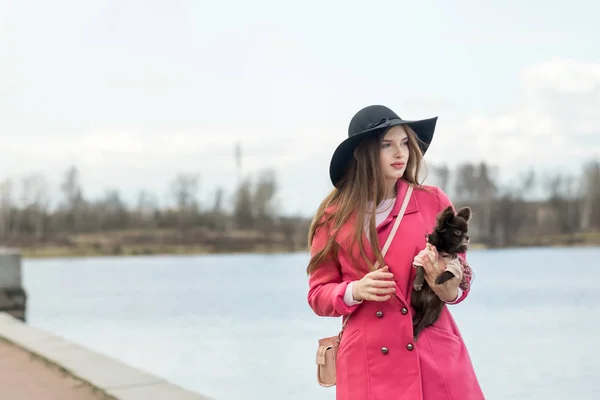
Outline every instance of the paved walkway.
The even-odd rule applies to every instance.
[[[160,377],[132,367],[117,360],[55,335],[33,327],[6,313],[0,312],[0,400],[138,400],[210,400],[210,398],[176,385]],[[103,397],[101,393],[94,393],[92,386],[101,389],[110,395]],[[71,370],[72,376],[63,372]]]
[[[0,398],[4,400],[98,400],[113,399],[100,393],[94,393],[94,389],[89,385],[70,376],[63,372],[58,366],[48,363],[24,350],[5,341],[0,338]]]

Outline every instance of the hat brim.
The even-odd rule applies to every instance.
[[[396,125],[408,125],[415,133],[418,139],[420,149],[424,155],[431,144],[433,138],[438,117],[434,117],[427,119],[410,121],[398,119],[392,119],[388,120],[384,123],[350,136],[338,145],[333,154],[330,162],[329,175],[332,183],[335,187],[342,177],[353,155],[355,149],[362,140],[370,135],[375,134]]]

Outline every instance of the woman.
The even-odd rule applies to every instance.
[[[312,257],[308,266],[309,281],[308,304],[318,316],[337,317],[351,315],[343,331],[336,362],[336,400],[479,400],[484,399],[467,350],[455,321],[445,305],[439,320],[420,334],[417,342],[413,336],[410,296],[416,269],[412,266],[415,256],[421,256],[426,245],[426,234],[434,227],[437,214],[451,203],[447,195],[437,187],[421,185],[417,182],[424,153],[432,141],[437,118],[415,121],[404,121],[385,106],[369,106],[359,111],[350,121],[349,136],[334,152],[330,166],[330,177],[335,189],[324,199],[310,227],[309,238]],[[454,278],[442,285],[433,284],[435,277],[445,269],[443,258],[435,268],[427,257],[423,257],[426,280],[444,302],[458,304],[468,296],[469,290],[460,291],[458,278]],[[380,246],[387,238],[410,184],[414,189],[397,232],[383,260]],[[373,271],[375,260],[383,267]]]

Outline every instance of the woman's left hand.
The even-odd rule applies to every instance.
[[[435,283],[436,278],[446,269],[445,260],[439,256],[432,245],[433,254],[437,257],[437,262],[433,263],[427,255],[421,258],[425,273],[424,277],[433,291],[439,296],[442,301],[449,302],[453,302],[458,295],[458,288],[460,281],[458,278],[454,277],[444,283],[439,285]]]

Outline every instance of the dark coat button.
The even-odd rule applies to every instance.
[[[407,308],[403,307],[401,310],[401,313],[404,315],[406,315],[408,312]]]
[[[389,350],[387,347],[382,347],[381,350],[383,354],[388,354]]]
[[[377,311],[376,314],[377,317],[380,318],[383,316],[383,312],[381,311]]]
[[[411,343],[410,343],[405,347],[410,351],[412,351],[414,348],[413,344]]]

